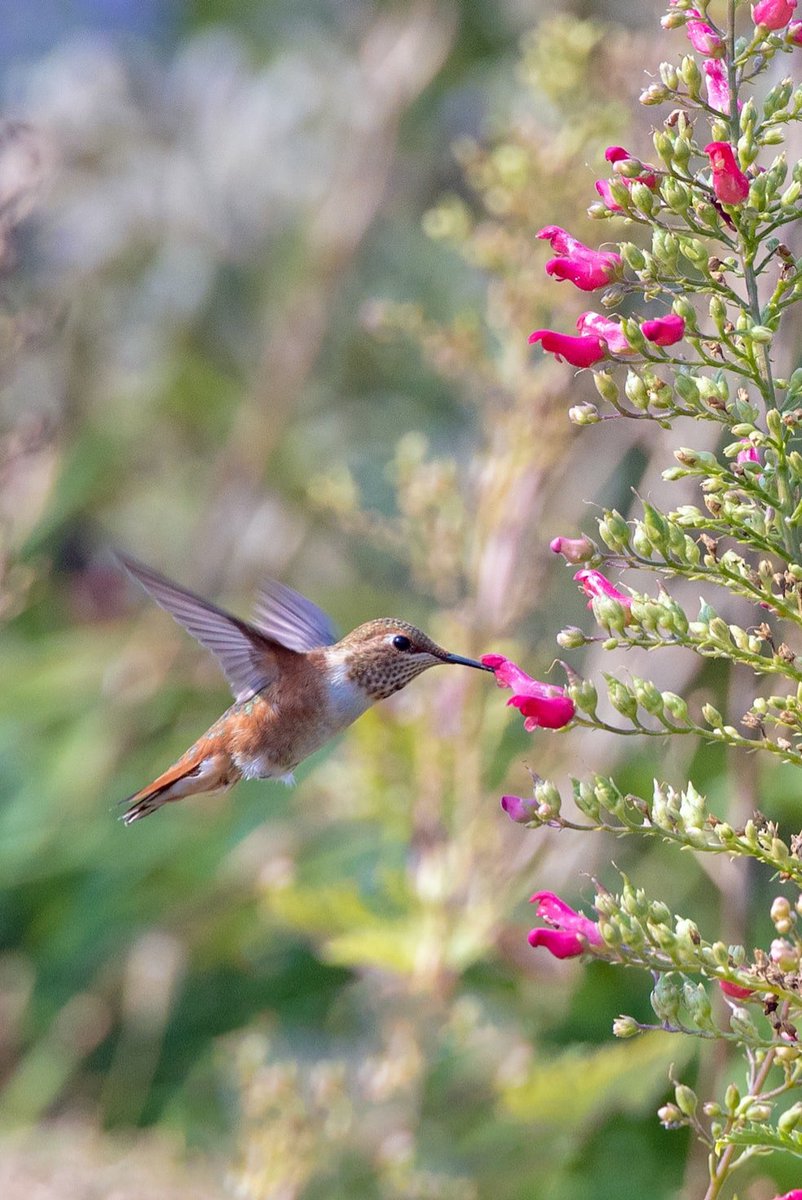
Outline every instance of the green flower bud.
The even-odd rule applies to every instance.
[[[669,98],[670,94],[669,90],[664,86],[656,83],[652,83],[640,93],[639,102],[646,106],[651,106],[663,103]]]
[[[669,540],[667,523],[664,517],[652,505],[643,503],[643,522],[649,538],[653,545],[663,552],[667,549]]]
[[[634,720],[637,714],[637,703],[633,695],[623,683],[613,677],[605,676],[607,682],[609,699],[614,708],[620,713],[631,720]]]
[[[694,984],[686,980],[683,986],[683,999],[686,1007],[692,1018],[701,1029],[711,1029],[715,1028],[713,1020],[711,1003],[703,984]]]
[[[669,167],[673,160],[673,140],[670,134],[663,130],[656,130],[653,135],[653,143],[657,154]],[[672,64],[664,63],[661,67],[661,75],[663,66],[670,68],[671,76],[678,79],[676,71]],[[667,82],[664,77],[664,82]]]
[[[709,312],[716,329],[720,336],[724,336],[724,329],[727,318],[727,307],[719,295],[715,294],[711,297],[709,304]]]
[[[692,194],[687,186],[679,180],[670,177],[662,182],[660,189],[662,197],[666,205],[675,213],[682,214],[689,208],[692,200]],[[684,143],[677,143],[678,146]]]
[[[683,723],[687,723],[689,718],[687,703],[679,696],[672,692],[668,691],[662,693],[663,702],[665,709],[674,719]]]
[[[794,207],[802,194],[802,182],[794,180],[782,194],[780,198],[780,203],[782,207],[789,208]]]
[[[683,57],[680,65],[679,72],[680,78],[685,85],[691,98],[697,100],[701,98],[702,75],[694,58],[689,55]]]
[[[770,916],[779,934],[784,934],[789,933],[793,925],[793,916],[789,900],[784,896],[778,896],[773,900],[770,911]]]
[[[674,387],[677,393],[684,402],[689,405],[696,405],[699,401],[699,389],[696,381],[692,376],[680,370],[675,377],[674,382]]]
[[[802,1103],[797,1102],[784,1112],[778,1119],[777,1125],[780,1132],[787,1135],[794,1131],[799,1125],[802,1120]]]
[[[572,685],[568,690],[570,696],[577,708],[591,715],[595,712],[598,702],[598,696],[596,686],[588,679],[584,679],[578,684]]]
[[[576,805],[589,819],[596,822],[600,821],[600,809],[593,790],[587,782],[574,779],[572,783],[573,798]]]
[[[574,424],[578,426],[585,426],[597,423],[601,420],[601,416],[596,405],[591,403],[586,403],[573,406],[568,411],[569,420]]]
[[[682,235],[678,237],[680,250],[683,256],[695,266],[706,267],[708,256],[708,250],[704,243],[695,238]]]
[[[724,724],[722,715],[713,705],[706,703],[702,708],[702,715],[707,724],[713,728],[721,728]]]
[[[650,539],[642,522],[636,522],[632,534],[632,545],[634,550],[641,558],[650,559],[653,554],[654,547]]]
[[[679,76],[676,68],[673,63],[667,62],[662,62],[659,66],[659,73],[662,81],[666,88],[676,91],[679,86]],[[670,14],[670,16],[677,16],[680,14]]]
[[[613,1021],[612,1031],[615,1037],[622,1039],[628,1039],[639,1035],[641,1031],[639,1024],[633,1017],[625,1015],[621,1015]]]
[[[587,640],[586,636],[580,628],[572,626],[565,628],[559,632],[556,639],[559,646],[564,649],[580,648],[586,644]]]
[[[749,1121],[756,1123],[766,1123],[771,1117],[773,1109],[771,1105],[764,1103],[753,1103],[746,1109],[744,1114]],[[757,1035],[756,1027],[752,1026],[755,1028],[755,1035]]]
[[[674,978],[666,974],[660,974],[650,997],[652,1009],[659,1020],[670,1023],[676,1021],[681,1001],[681,991]]]
[[[642,250],[637,246],[630,242],[625,242],[620,244],[620,254],[626,264],[634,271],[642,271],[646,265],[646,258]]]
[[[593,376],[594,384],[598,393],[602,399],[609,403],[615,404],[618,400],[619,390],[617,385],[610,373],[606,371],[594,371]]]
[[[675,1098],[677,1106],[684,1115],[691,1118],[695,1115],[698,1105],[698,1099],[694,1091],[686,1085],[682,1084],[678,1084],[675,1088]]]
[[[766,326],[760,325],[753,325],[745,334],[751,341],[760,344],[770,344],[774,335],[772,330]]]
[[[664,707],[662,695],[652,681],[634,680],[633,685],[636,697],[640,706],[651,715],[656,716],[662,715]]]
[[[786,107],[791,97],[793,90],[792,79],[786,78],[771,88],[765,97],[763,106],[765,117],[771,116]]]
[[[641,377],[634,371],[628,370],[626,378],[624,390],[627,397],[636,409],[645,410],[648,406],[649,398],[646,386]]]
[[[647,216],[651,216],[657,208],[656,198],[652,190],[646,185],[640,182],[634,182],[630,190],[633,206]]]

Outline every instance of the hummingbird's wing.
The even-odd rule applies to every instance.
[[[119,554],[120,561],[157,603],[218,659],[237,701],[246,701],[277,677],[279,671],[275,651],[275,640],[270,635],[220,609],[125,555]]]
[[[299,652],[306,652],[321,646],[333,644],[338,638],[329,616],[301,594],[275,580],[269,579],[262,583],[252,616],[253,624],[262,634],[289,649]]]

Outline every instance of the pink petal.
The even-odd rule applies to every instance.
[[[575,934],[554,929],[534,928],[528,935],[529,944],[534,948],[541,946],[545,948],[555,957],[561,960],[581,955],[585,951],[586,947]]]
[[[674,344],[683,338],[685,331],[685,320],[677,314],[670,314],[666,316],[645,321],[640,325],[640,329],[646,339],[660,346],[668,346]]]

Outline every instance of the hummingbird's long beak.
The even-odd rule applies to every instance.
[[[449,654],[444,655],[444,660],[446,663],[463,665],[486,671],[492,671],[494,669],[482,663],[456,654]]]

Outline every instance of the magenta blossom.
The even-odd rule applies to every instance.
[[[582,563],[591,558],[595,550],[595,545],[584,535],[578,538],[568,538],[560,536],[553,538],[549,544],[550,550],[556,554],[562,554],[569,563]]]
[[[575,911],[552,892],[536,892],[529,902],[537,904],[537,916],[547,922],[552,928],[536,928],[531,930],[528,936],[529,944],[534,947],[543,946],[554,956],[561,959],[578,956],[587,950],[590,945],[602,945],[602,940],[597,924],[582,914]]]
[[[568,280],[582,291],[593,291],[605,286],[623,273],[623,261],[618,253],[594,251],[570,235],[562,227],[548,226],[541,229],[536,236],[548,240],[558,256],[549,260],[546,265],[546,272],[559,281]]]
[[[577,320],[577,330],[581,336],[594,335],[606,343],[608,351],[615,354],[630,354],[634,352],[627,340],[619,322],[609,319],[598,313],[589,311],[581,314]]]
[[[741,464],[749,462],[760,463],[760,454],[757,448],[745,439],[741,442],[743,447],[736,455],[736,463]]]
[[[720,58],[725,52],[725,43],[719,33],[709,24],[701,19],[699,12],[695,9],[688,10],[690,17],[686,24],[686,30],[688,38],[696,51],[707,58]]]
[[[680,316],[672,313],[666,316],[645,321],[640,325],[641,331],[646,339],[660,346],[670,346],[681,340],[685,332],[685,320]]]
[[[510,819],[515,822],[524,824],[534,819],[537,806],[535,800],[528,800],[512,795],[504,795],[501,799],[501,807]]]
[[[787,41],[795,45],[802,46],[802,21],[792,21],[787,28],[786,37]]]
[[[596,335],[573,336],[546,329],[533,331],[528,340],[531,345],[540,341],[544,350],[555,354],[558,360],[564,360],[578,368],[590,367],[607,356],[606,344]]]
[[[755,24],[772,31],[784,28],[790,21],[796,8],[797,0],[760,0],[752,6],[752,14]]]
[[[724,204],[734,205],[742,203],[749,195],[749,182],[746,176],[739,168],[735,159],[733,148],[729,142],[710,142],[703,151],[709,156],[712,172],[712,186],[718,200]]]
[[[575,573],[574,580],[579,583],[584,591],[590,598],[588,607],[592,607],[593,598],[607,598],[616,600],[627,609],[631,608],[632,598],[622,593],[600,572],[594,569],[583,569]]]
[[[539,727],[554,729],[564,728],[575,716],[575,704],[566,694],[564,688],[534,680],[513,662],[500,655],[484,655],[481,662],[493,670],[499,687],[514,689],[514,694],[506,703],[517,708],[525,718],[524,727],[528,733]]]
[[[614,212],[622,212],[623,208],[615,199],[612,193],[610,183],[604,179],[599,179],[595,181],[595,188],[607,208]]]
[[[802,1189],[794,1189],[780,1196],[775,1197],[775,1200],[802,1200]]]
[[[726,980],[718,980],[719,987],[723,994],[730,998],[738,1000],[743,1000],[748,998],[753,995],[754,989],[748,988]]]
[[[719,60],[708,60],[703,65],[708,102],[713,109],[725,115],[729,114],[730,100],[729,83],[725,65]]]

